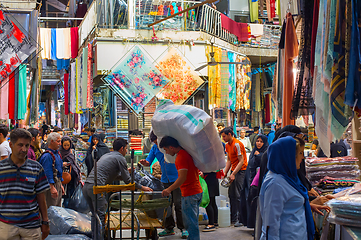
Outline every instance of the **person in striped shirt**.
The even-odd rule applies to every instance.
[[[12,154],[7,158],[0,162],[0,236],[0,240],[11,239],[35,240],[44,239],[48,236],[50,230],[48,220],[47,209],[44,192],[50,188],[44,171],[40,163],[27,158],[27,154],[31,143],[32,135],[24,129],[14,129],[10,135],[10,146],[12,150]]]

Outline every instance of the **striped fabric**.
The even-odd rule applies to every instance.
[[[45,173],[41,165],[35,161],[27,159],[21,167],[17,167],[8,157],[7,159],[0,161],[0,221],[9,224],[24,228],[36,228],[40,227],[39,207],[36,199],[36,195],[50,189]]]

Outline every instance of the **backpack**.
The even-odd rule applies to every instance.
[[[52,165],[53,169],[53,174],[54,182],[58,182],[59,180],[58,176],[57,178],[58,171],[55,167],[55,161],[56,161],[54,153],[49,150],[47,150],[43,152],[37,160],[39,163],[39,161],[43,156],[45,153],[49,153],[52,157],[53,161]]]

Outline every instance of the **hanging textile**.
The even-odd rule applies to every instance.
[[[292,15],[300,15],[299,1],[297,0],[279,0],[280,12],[278,15],[280,20],[281,21],[287,17],[288,12]],[[290,7],[289,5],[290,2]]]
[[[70,74],[66,73],[64,75],[64,109],[65,115],[68,115],[69,113],[69,75]]]
[[[93,108],[93,69],[92,62],[93,58],[92,45],[91,43],[88,43],[88,53],[87,72],[87,108]]]
[[[267,12],[268,21],[271,22],[273,21],[273,18],[275,18],[275,0],[266,0]]]
[[[251,35],[254,37],[258,37],[263,35],[263,29],[264,25],[262,24],[249,24],[250,29],[251,31]]]
[[[345,29],[343,21],[346,17],[345,12],[351,13],[351,9],[347,9],[347,4],[342,0],[337,0],[336,23],[335,33],[334,40],[334,64],[332,68],[331,92],[330,96],[331,110],[332,114],[331,123],[331,131],[336,139],[340,139],[345,130],[348,124],[348,115],[346,111],[350,109],[344,103],[345,96],[346,78],[346,69],[345,65],[349,60],[346,55],[348,51],[346,48],[347,42],[347,36],[348,32],[346,30],[346,34],[342,34]],[[346,29],[348,28],[349,24],[346,22]]]
[[[270,94],[266,94],[265,97],[265,123],[269,123],[271,120],[271,98]]]
[[[247,42],[248,40],[248,27],[247,23],[240,23],[236,22],[230,18],[223,14],[221,14],[221,27],[231,33],[237,36],[238,40],[242,42]]]
[[[64,29],[62,28],[57,28],[56,31],[56,57],[59,59],[65,59],[65,45],[69,44],[69,42],[65,42],[64,33]]]
[[[51,59],[53,60],[57,60],[57,55],[56,57],[57,53],[56,36],[56,30],[57,29],[53,28],[51,30]]]
[[[75,68],[76,68],[75,72],[76,76],[75,83],[75,101],[76,113],[82,113],[81,109],[81,105],[80,98],[81,100],[81,95],[80,90],[81,92],[80,77],[80,62],[78,58],[76,58],[75,61]]]
[[[298,54],[298,42],[294,23],[293,18],[291,13],[288,13],[286,18],[285,41],[285,64],[284,75],[283,98],[283,112],[282,116],[283,122],[283,126],[290,125],[294,124],[290,117],[291,113],[293,94],[294,88],[294,65],[293,60]]]
[[[8,81],[9,88],[8,97],[9,95],[8,103],[9,119],[14,119],[15,100],[15,75],[13,71],[9,76],[9,83]]]
[[[238,55],[237,54],[236,61],[238,62],[242,62],[242,64],[237,64],[236,67],[236,94],[237,98],[236,99],[236,109],[242,109],[249,110],[251,107],[251,84],[252,86],[251,77],[251,66],[250,61],[248,58]]]
[[[63,69],[67,69],[66,70],[69,68],[70,64],[70,59],[57,59],[57,70],[59,70],[59,71]]]
[[[221,86],[220,85],[221,90],[221,94],[220,105],[221,108],[228,108],[229,106],[229,86],[230,88],[229,81],[229,65],[227,64],[220,64]],[[228,60],[228,58],[227,51],[223,50],[221,50],[221,62],[227,62]]]
[[[352,106],[354,105],[357,99],[357,106],[360,110],[361,106],[361,85],[360,81],[361,73],[361,25],[357,24],[361,22],[361,1],[352,0],[352,21],[351,38],[352,40],[350,48],[350,61],[348,77],[346,85],[345,94],[345,104]]]
[[[41,58],[44,59],[51,59],[51,29],[49,28],[40,28],[40,45],[42,49],[41,54]]]
[[[7,78],[2,81],[1,80],[0,89],[0,99],[1,103],[5,103],[9,101],[9,82],[8,84],[9,78]],[[0,119],[8,119],[8,104],[0,104]]]
[[[215,108],[220,107],[221,93],[221,86],[220,65],[218,64],[215,66],[208,66],[208,71],[209,91],[209,104],[211,108]],[[216,62],[220,62],[221,60],[221,49],[217,47],[213,47],[214,54],[214,58]],[[212,47],[211,46],[207,46],[206,50],[207,60],[209,63],[210,59],[210,52],[212,51]]]
[[[70,92],[70,99],[69,97],[70,105],[70,109],[69,109],[72,114],[76,113],[76,77],[76,62],[72,62],[70,65],[70,71],[71,69],[70,78],[70,88],[69,86]]]
[[[74,28],[70,28],[71,34],[71,58],[76,58],[78,54],[78,46],[79,42],[78,35],[78,27],[72,27]]]
[[[229,67],[229,102],[228,107],[231,111],[235,111],[236,107],[236,101],[237,97],[236,92],[237,88],[236,87],[236,64],[230,64]],[[236,62],[236,54],[232,52],[228,52],[228,61],[231,62]]]
[[[64,59],[70,59],[71,57],[71,35],[70,28],[64,28],[63,31],[64,50]]]
[[[310,63],[311,49],[312,34],[313,14],[314,0],[305,1],[305,6],[308,11],[304,11],[302,27],[301,28],[301,35],[302,33],[300,44],[297,68],[298,72],[296,82],[292,103],[291,115],[291,119],[295,119],[300,116],[308,116],[313,114],[315,108],[313,99],[312,94],[313,80],[310,69],[311,69]]]
[[[18,93],[19,91],[18,98],[18,119],[25,119],[25,116],[27,108],[27,97],[26,93],[27,87],[27,74],[26,65],[21,64],[19,67],[19,88]]]
[[[254,93],[254,101],[255,105],[254,109],[256,112],[260,112],[262,108],[261,89],[261,81],[260,77],[261,75],[258,71],[256,74],[252,74],[252,81],[255,81],[255,89],[253,93]]]
[[[163,99],[169,99],[173,101],[175,105],[180,105],[184,103],[204,82],[193,69],[186,61],[185,57],[180,55],[175,48],[170,48],[168,52],[159,62],[159,66],[156,65],[157,69],[167,78],[172,81],[160,91],[157,95],[158,98]]]
[[[19,68],[17,68],[16,70],[15,68],[14,74],[15,78],[15,82],[14,86],[15,84],[14,91],[15,89],[15,94],[14,101],[15,99],[14,110],[14,118],[12,119],[17,120],[18,120],[18,109],[19,97],[18,99],[19,91]]]
[[[81,78],[82,84],[82,109],[86,109],[87,107],[87,78],[88,74],[87,73],[88,55],[88,48],[86,47],[84,47],[82,51],[82,80]]]
[[[258,1],[250,0],[249,0],[250,12],[250,16],[251,22],[259,21],[258,20]]]

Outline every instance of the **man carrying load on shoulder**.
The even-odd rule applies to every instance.
[[[167,188],[162,192],[162,196],[169,196],[171,192],[180,187],[182,195],[182,212],[183,220],[185,227],[189,233],[188,239],[193,240],[199,240],[200,238],[198,221],[199,215],[199,206],[201,202],[202,198],[202,189],[199,180],[198,169],[194,164],[193,159],[179,144],[177,140],[168,136],[162,138],[159,147],[164,149],[166,153],[172,156],[176,155],[175,165],[178,171],[178,178],[172,185]]]
[[[161,177],[161,181],[166,189],[169,187],[177,180],[178,176],[177,168],[174,163],[169,163],[165,161],[164,154],[159,150],[157,141],[157,137],[153,131],[149,135],[150,140],[154,143],[147,158],[140,160],[140,163],[145,166],[150,166],[156,158],[160,165],[162,174]],[[178,187],[171,192],[172,200],[171,204],[175,206],[176,218],[177,227],[179,228],[182,233],[182,238],[187,238],[189,234],[185,229],[183,223],[181,204],[181,197],[182,197],[180,188]],[[159,235],[160,236],[174,235],[175,233],[173,229],[175,226],[173,215],[173,210],[170,215],[166,217],[165,221],[165,227],[164,231],[160,232]]]
[[[247,168],[247,160],[246,151],[244,146],[238,139],[234,138],[234,134],[231,128],[227,127],[221,131],[221,135],[225,142],[227,142],[226,146],[227,158],[226,166],[224,172],[226,178],[228,173],[231,168],[231,173],[229,177],[231,184],[229,188],[228,193],[230,199],[231,215],[231,222],[235,227],[239,227],[242,225],[239,220],[240,220],[240,209],[241,201],[240,203],[241,192],[245,176],[245,172]]]

